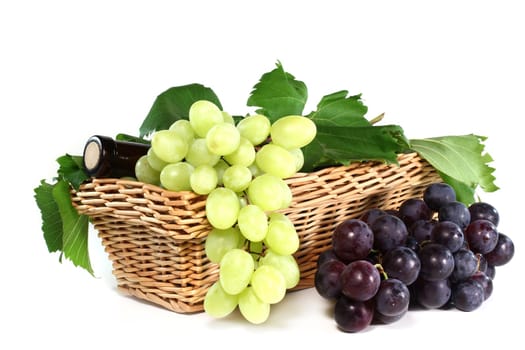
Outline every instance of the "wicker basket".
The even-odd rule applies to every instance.
[[[113,273],[120,291],[179,313],[191,313],[203,311],[203,300],[209,287],[218,279],[218,266],[207,259],[204,250],[204,242],[211,228],[204,214],[205,197],[191,192],[171,192],[156,186],[122,179],[94,179],[72,194],[72,200],[79,213],[89,215],[113,264]],[[301,271],[301,279],[296,289],[313,287],[318,255],[330,247],[332,231],[343,219],[359,217],[366,209],[376,207],[387,209],[396,208],[406,199],[420,196],[427,185],[441,180],[434,168],[414,153],[399,155],[399,166],[375,162],[355,163],[349,166],[332,167],[311,173],[301,173],[287,180],[293,192],[293,202],[290,208],[284,210],[294,223],[300,238],[300,248],[295,255]]]

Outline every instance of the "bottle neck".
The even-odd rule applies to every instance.
[[[135,177],[135,165],[138,159],[147,153],[150,147],[149,145],[134,142],[120,141],[115,140],[109,137],[98,135],[94,135],[87,140],[84,150],[83,161],[86,172],[93,177],[113,177],[117,178],[124,177]]]

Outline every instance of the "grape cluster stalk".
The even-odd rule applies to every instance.
[[[372,324],[389,324],[400,320],[411,308],[442,309],[454,308],[467,312],[477,310],[492,294],[496,268],[506,264],[514,257],[514,245],[512,240],[498,229],[499,213],[494,206],[485,202],[477,202],[468,206],[456,200],[456,194],[451,186],[445,183],[433,183],[426,188],[421,198],[410,198],[393,210],[369,209],[360,218],[351,218],[339,223],[333,233],[331,247],[319,255],[314,283],[317,291],[324,298],[335,301],[334,318],[339,329],[345,332],[360,332]]]
[[[302,168],[304,160],[301,148],[310,143],[316,135],[316,126],[310,118],[296,115],[284,116],[271,123],[267,117],[261,114],[247,115],[236,124],[232,116],[209,101],[201,100],[191,104],[188,120],[177,120],[166,130],[159,130],[152,134],[150,151],[136,162],[135,175],[139,181],[156,184],[173,191],[191,191],[206,196],[205,215],[212,228],[205,241],[205,254],[210,261],[219,265],[219,278],[208,290],[203,303],[205,313],[217,318],[225,317],[238,308],[245,319],[254,324],[264,323],[270,315],[270,306],[279,302],[284,298],[287,290],[296,286],[300,278],[299,268],[293,254],[299,249],[300,241],[293,222],[279,211],[290,206],[292,199],[292,192],[284,180],[292,176]]]

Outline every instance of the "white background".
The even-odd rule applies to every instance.
[[[525,78],[523,45],[525,29],[524,12],[519,1],[313,1],[257,1],[194,1],[175,6],[174,1],[3,1],[0,5],[0,105],[3,153],[1,169],[2,237],[0,291],[1,349],[17,349],[33,347],[63,349],[121,348],[246,347],[301,346],[326,344],[356,348],[442,348],[468,346],[475,348],[500,346],[510,337],[523,338],[523,239],[522,129],[517,125],[524,117]],[[397,324],[371,327],[360,334],[347,334],[337,331],[329,306],[313,289],[289,294],[283,302],[273,308],[270,319],[262,326],[251,326],[237,315],[218,321],[204,315],[181,315],[123,296],[116,289],[109,262],[94,231],[90,233],[90,246],[96,278],[48,253],[42,236],[40,215],[33,198],[33,190],[43,178],[50,179],[56,172],[55,158],[65,153],[81,154],[85,140],[94,133],[113,135],[119,132],[135,134],[157,95],[169,87],[197,82],[214,88],[226,110],[233,114],[247,114],[246,99],[262,73],[272,70],[279,59],[285,69],[307,84],[310,93],[306,111],[311,111],[323,95],[343,89],[362,94],[371,118],[385,111],[385,122],[400,124],[409,138],[472,133],[488,136],[486,148],[493,157],[499,191],[491,194],[480,193],[481,198],[495,205],[501,213],[500,229],[514,239],[517,248],[514,260],[497,271],[492,298],[471,314],[457,311],[413,311]]]

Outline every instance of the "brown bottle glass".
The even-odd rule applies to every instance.
[[[139,158],[147,153],[150,147],[149,145],[140,143],[124,141],[118,141],[106,136],[94,135],[88,139],[84,148],[83,159],[84,168],[90,177],[105,178],[135,177],[135,164]]]

